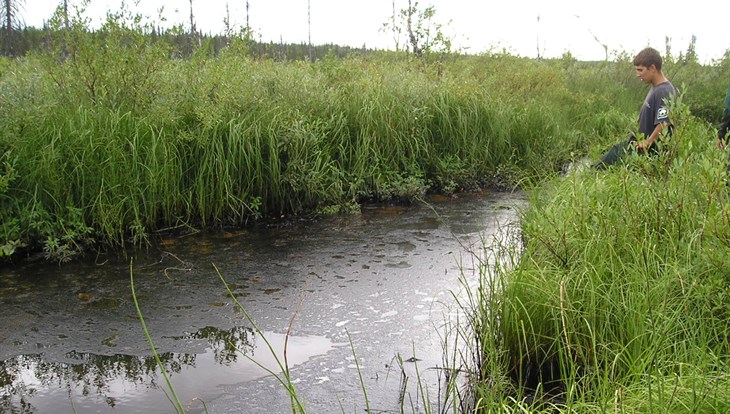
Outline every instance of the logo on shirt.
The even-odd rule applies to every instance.
[[[657,119],[663,119],[668,118],[668,112],[669,112],[667,108],[662,107],[662,108],[659,109],[657,115]]]

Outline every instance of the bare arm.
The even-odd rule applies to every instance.
[[[658,138],[665,127],[666,123],[663,122],[656,125],[650,136],[644,140],[637,142],[637,148],[642,149],[646,149],[650,147],[654,143],[655,143]]]
[[[721,123],[718,130],[718,139],[717,144],[720,149],[724,149],[724,148],[727,143],[728,139],[727,135],[730,130],[730,114],[725,114]]]

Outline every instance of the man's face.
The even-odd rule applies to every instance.
[[[656,72],[656,67],[652,64],[649,68],[642,65],[635,66],[636,72],[636,76],[645,83],[649,84],[653,82]]]

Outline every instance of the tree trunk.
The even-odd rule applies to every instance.
[[[314,62],[314,58],[312,45],[311,38],[311,0],[308,0],[308,50],[309,58],[310,62]]]
[[[5,0],[5,4],[6,30],[6,56],[13,56],[12,44],[13,16],[13,4],[11,0]]]
[[[412,18],[413,14],[417,11],[412,7],[411,0],[409,0],[408,3],[407,28],[410,42],[411,44],[413,53],[419,58],[421,58],[423,54],[421,47],[419,46],[417,37],[413,30],[412,23]]]
[[[247,0],[246,3],[245,8],[246,6],[246,33],[247,35],[250,31],[249,11],[249,1]]]
[[[195,23],[194,24],[193,5],[193,0],[190,0],[190,32],[192,36],[195,36],[196,32]]]
[[[63,3],[63,12],[64,22],[64,26],[67,32],[69,31],[70,27],[68,13],[68,0],[64,0]]]

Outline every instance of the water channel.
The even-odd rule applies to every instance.
[[[361,214],[326,217],[317,221],[162,239],[155,247],[131,257],[105,257],[66,265],[30,264],[0,267],[0,413],[171,413],[176,411],[168,399],[170,393],[141,327],[130,289],[130,268],[134,274],[135,290],[148,330],[175,391],[189,413],[291,413],[291,403],[284,387],[267,371],[280,372],[269,346],[283,360],[284,348],[294,386],[308,413],[365,413],[366,403],[377,413],[425,412],[424,403],[437,410],[443,378],[447,331],[460,311],[454,300],[465,283],[477,283],[474,254],[516,224],[518,210],[525,202],[520,194],[485,193],[433,198],[409,207],[365,206]],[[214,268],[218,270],[260,330],[256,330],[231,298]]]

